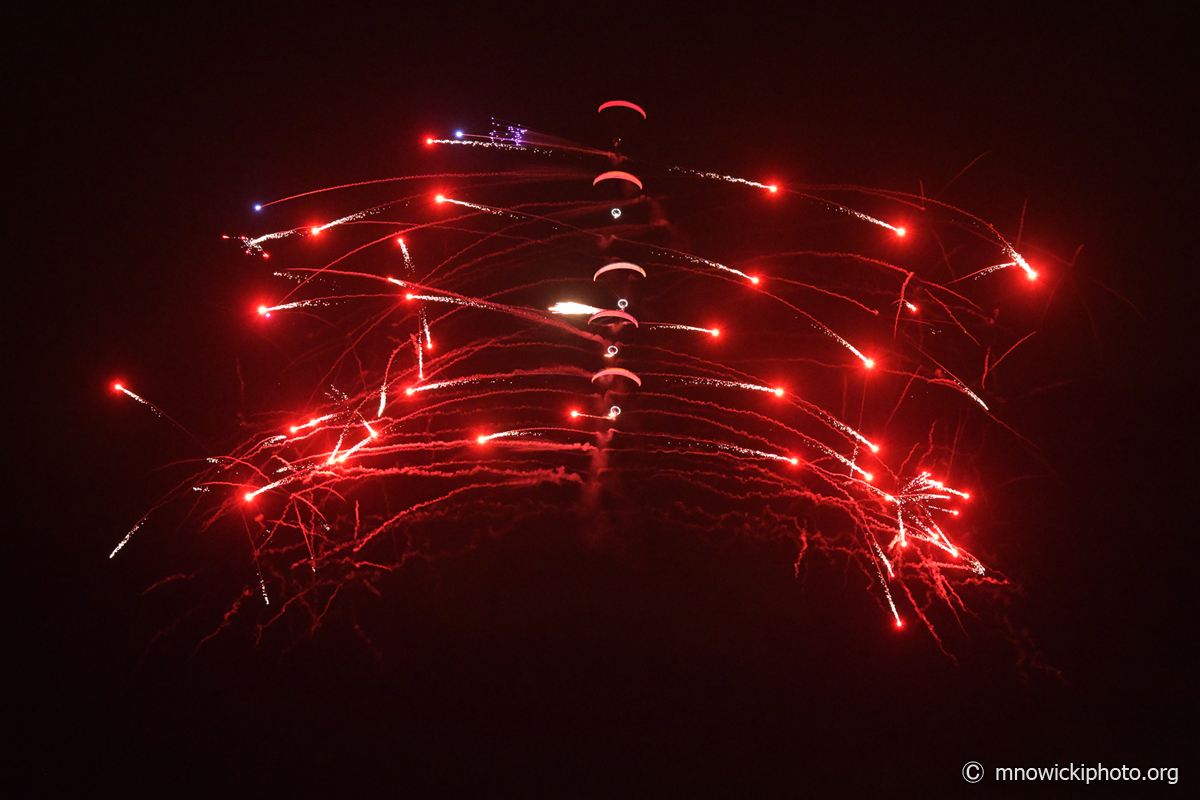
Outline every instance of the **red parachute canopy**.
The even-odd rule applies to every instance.
[[[633,323],[635,327],[639,327],[636,319],[631,315],[626,312],[618,310],[601,310],[592,315],[588,321],[590,325],[598,319],[609,318],[616,318],[623,321]]]
[[[640,189],[644,188],[642,182],[635,176],[627,172],[621,171],[609,171],[601,174],[594,179],[593,184],[595,186],[600,182],[606,180],[615,179],[628,181],[636,185]]]
[[[628,101],[620,100],[615,100],[606,102],[600,105],[598,109],[598,113],[603,111],[608,108],[619,107],[629,108],[638,112],[643,118],[647,117],[646,112],[638,105]]]
[[[608,368],[595,373],[592,377],[592,383],[599,378],[613,376],[625,377],[633,381],[640,387],[642,383],[639,377],[634,373],[628,370],[621,368]]]
[[[594,280],[606,272],[617,270],[624,270],[635,271],[643,277],[647,277],[644,269],[637,265],[627,262],[613,262],[601,268],[595,272],[593,279]]]

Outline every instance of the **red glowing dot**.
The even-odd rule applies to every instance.
[[[408,300],[412,300],[414,296],[410,293],[409,293],[404,296]]]
[[[244,496],[244,500],[247,502],[251,502],[255,496],[253,492],[247,492]]]
[[[873,453],[878,453],[880,449],[878,445],[870,444],[869,447]]]
[[[314,227],[310,229],[310,234],[312,235],[316,235],[320,233],[322,229],[318,227]]]
[[[398,237],[396,240],[397,244],[402,246],[404,245],[404,241],[402,237]]]
[[[435,200],[438,203],[442,203],[445,199],[443,195],[439,194],[440,195],[436,195]]]
[[[864,480],[868,482],[873,481],[873,474],[869,473],[864,473]]]
[[[897,618],[896,623],[896,627],[898,628],[902,628],[903,624],[901,620]]]
[[[719,329],[712,329],[711,332],[712,336],[717,337],[721,334],[720,333]]]
[[[580,412],[576,410],[572,410],[569,415],[573,418],[580,416]]]
[[[258,314],[263,315],[268,314],[268,309],[265,305],[261,305],[257,308]]]
[[[1036,280],[1038,276],[1036,272],[1030,269],[1027,273],[1027,277],[1031,280]]]
[[[114,383],[113,387],[114,391],[116,391],[120,392],[124,391],[124,388],[121,383]]]
[[[415,389],[411,387],[410,387],[405,390],[406,395],[412,395],[415,391]]]
[[[773,390],[773,391],[776,396],[781,396],[784,394],[784,390],[782,387],[778,387]]]
[[[965,499],[970,499],[970,497],[969,493],[963,493],[962,497]]]
[[[759,278],[755,276],[751,276],[750,279],[752,283],[757,285],[760,281],[760,279]]]
[[[270,257],[269,253],[265,252],[261,256],[265,259],[269,259]]]
[[[798,458],[793,457],[789,459],[790,463],[793,465],[798,465],[799,461]]]
[[[871,359],[864,359],[863,362],[866,368],[870,369],[875,366],[875,362]]]
[[[896,234],[901,237],[904,237],[906,234],[906,229],[902,227],[896,229]]]
[[[477,442],[480,444],[484,444],[488,440],[488,436],[481,435],[477,437]]]
[[[434,139],[431,137],[427,137],[426,139],[426,143],[427,145],[431,145],[434,143]]]
[[[774,193],[778,191],[778,187],[774,185],[768,185],[767,188],[770,192]]]

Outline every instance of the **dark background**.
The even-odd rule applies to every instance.
[[[1181,767],[1180,786],[1137,786],[1140,795],[1178,794],[1197,779],[1195,544],[1195,116],[1189,20],[1154,10],[1095,12],[861,6],[834,11],[798,7],[779,17],[749,8],[656,10],[610,2],[579,11],[535,6],[221,9],[71,12],[54,6],[9,28],[9,96],[8,419],[11,432],[6,568],[13,757],[31,795],[54,796],[113,787],[138,796],[344,795],[370,787],[398,795],[657,796],[1020,795],[1031,788],[964,784],[958,770],[970,758],[991,766],[1078,762]],[[185,437],[108,389],[116,376],[154,387],[154,400],[205,438],[228,434],[236,405],[238,344],[252,276],[219,235],[257,232],[252,203],[322,186],[421,171],[420,137],[485,127],[491,115],[603,147],[594,107],[614,97],[635,100],[650,111],[642,148],[664,162],[746,176],[935,192],[980,154],[987,153],[946,195],[1014,236],[1024,204],[1024,239],[1064,259],[1047,328],[1056,343],[1045,352],[1062,380],[1008,422],[1042,449],[989,524],[1017,591],[1000,627],[969,622],[948,657],[916,626],[897,636],[871,597],[866,577],[833,564],[795,579],[793,549],[758,543],[708,543],[671,531],[643,531],[636,549],[597,549],[549,524],[406,577],[369,615],[378,656],[345,625],[254,649],[235,637],[191,651],[202,632],[176,631],[171,645],[149,646],[168,619],[141,590],[206,558],[237,563],[237,544],[193,540],[161,526],[110,562],[107,552],[170,483],[161,465],[193,454]],[[1094,795],[1105,789],[1064,784],[1039,791]]]

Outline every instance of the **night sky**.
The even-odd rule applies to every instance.
[[[911,8],[794,9],[785,18],[744,9],[649,12],[634,5],[596,4],[587,13],[495,3],[484,12],[396,6],[354,12],[289,5],[272,11],[83,12],[50,7],[8,30],[8,51],[21,64],[8,80],[10,223],[7,413],[12,441],[5,568],[11,661],[9,732],[19,740],[9,772],[35,796],[71,796],[108,788],[133,796],[343,796],[368,789],[396,796],[727,797],[1101,795],[1115,786],[965,784],[962,764],[1049,766],[1058,763],[1180,767],[1179,785],[1141,783],[1137,796],[1179,795],[1197,779],[1196,468],[1195,97],[1190,19],[1141,10],[1106,13]],[[287,630],[256,647],[233,635],[194,649],[211,627],[197,623],[247,581],[244,544],[159,521],[111,562],[107,553],[179,475],[163,465],[196,455],[186,436],[108,388],[123,377],[207,441],[228,441],[236,431],[238,365],[250,349],[246,311],[261,280],[221,235],[260,232],[252,204],[320,187],[426,170],[423,136],[486,129],[492,116],[591,145],[607,146],[594,109],[611,98],[639,102],[650,116],[636,145],[652,160],[749,177],[935,192],[983,154],[945,196],[1014,236],[1024,214],[1023,240],[1060,257],[1033,396],[1000,418],[1034,444],[1009,485],[994,487],[982,536],[1017,589],[948,636],[949,656],[916,624],[897,634],[862,571],[820,557],[797,579],[794,547],[748,540],[709,541],[669,528],[626,532],[619,546],[600,546],[547,520],[458,557],[410,569],[360,612],[371,648],[340,618],[310,636]],[[213,566],[165,606],[143,590],[167,575]]]

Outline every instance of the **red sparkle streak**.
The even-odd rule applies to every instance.
[[[712,490],[711,503],[771,504],[771,493],[809,493],[843,507],[865,527],[847,548],[875,566],[897,630],[907,628],[895,602],[909,597],[918,631],[926,621],[922,586],[937,591],[957,576],[988,575],[987,568],[953,542],[971,496],[919,472],[959,446],[953,427],[940,424],[955,391],[987,408],[958,378],[925,367],[935,359],[953,365],[978,355],[986,378],[998,362],[992,353],[1021,344],[1021,331],[1001,330],[978,310],[993,308],[988,282],[1017,281],[1002,269],[1020,267],[1039,292],[997,294],[994,304],[1027,302],[1041,292],[1039,273],[989,225],[968,213],[923,197],[919,216],[909,194],[841,186],[801,187],[671,167],[698,185],[715,181],[754,204],[754,188],[781,198],[762,224],[778,227],[835,220],[809,252],[748,251],[730,266],[687,250],[685,234],[665,249],[631,228],[610,253],[612,219],[572,213],[589,196],[537,198],[538,172],[486,170],[476,174],[512,177],[490,183],[487,205],[451,198],[435,188],[441,182],[461,196],[475,174],[452,171],[333,186],[314,192],[411,180],[404,223],[380,215],[371,236],[349,243],[336,231],[315,248],[305,238],[374,215],[388,199],[368,196],[370,208],[338,218],[301,210],[259,237],[237,237],[246,252],[280,265],[260,270],[300,285],[247,292],[272,295],[271,305],[242,306],[263,319],[295,308],[320,319],[320,385],[303,388],[292,406],[254,410],[260,422],[231,453],[200,460],[196,479],[178,490],[213,506],[208,514],[273,520],[248,530],[265,597],[267,582],[308,595],[288,571],[335,595],[338,581],[361,570],[317,570],[316,564],[352,564],[368,540],[379,559],[404,559],[408,527],[444,511],[450,520],[494,513],[496,494],[521,487],[568,492],[610,473],[589,463],[588,451],[613,437],[633,476],[670,468],[686,494]],[[610,283],[626,326],[604,329],[544,315],[543,287],[589,278]],[[602,156],[603,152],[510,126],[506,135],[418,135],[425,145],[474,144],[480,149],[446,148],[445,157],[525,149],[525,158],[558,150]],[[646,367],[646,392],[629,369],[600,370],[626,379],[581,393],[598,353],[612,366]],[[738,336],[706,351],[701,333],[724,339],[710,313],[739,321]],[[925,251],[940,242],[964,267],[957,279]],[[343,489],[354,489],[354,527],[320,525],[343,512]],[[368,245],[382,256],[373,267],[339,266]],[[899,214],[921,225],[913,247],[897,246],[909,233]],[[886,454],[868,437],[874,426],[897,449]],[[163,413],[110,377],[111,390]],[[239,480],[246,505],[270,492],[262,510],[236,506]],[[308,328],[294,344],[307,373]],[[910,451],[906,437],[927,432],[930,446]],[[600,176],[640,186],[634,176],[610,171]],[[434,360],[431,327],[448,349]],[[313,574],[294,555],[306,544]],[[657,492],[648,502],[670,504],[679,498]],[[486,422],[498,429],[471,436],[471,427]],[[398,230],[414,230],[414,253]],[[972,386],[982,371],[963,363]],[[642,258],[649,268],[612,258]],[[321,255],[330,246],[349,252]],[[403,493],[387,488],[405,480]]]
[[[332,419],[335,415],[330,414],[320,417],[310,419],[308,422],[288,428],[290,433],[294,434],[301,430],[314,427],[325,421]]]

